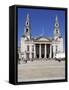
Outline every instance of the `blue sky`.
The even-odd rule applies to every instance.
[[[22,8],[18,8],[18,46],[20,46],[20,39],[24,31],[24,27],[26,19],[27,13],[29,14],[30,18],[31,32],[32,36],[34,36],[34,37],[42,34],[47,37],[53,37],[54,27],[54,26],[56,15],[58,16],[58,19],[60,27],[60,32],[64,40],[64,45],[65,43],[65,12],[60,10],[59,12],[59,10],[55,10],[41,9],[32,9]]]

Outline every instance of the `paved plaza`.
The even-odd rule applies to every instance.
[[[18,82],[26,81],[30,81],[43,80],[50,80],[61,79],[65,79],[65,61],[61,61],[61,62],[54,60],[36,60],[34,61],[29,61],[26,63],[18,64]]]

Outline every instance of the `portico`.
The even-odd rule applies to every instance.
[[[34,58],[40,58],[38,59],[45,58],[51,58],[52,56],[52,48],[50,40],[49,42],[43,41],[45,42],[41,41],[43,42],[39,41],[41,42],[35,42],[34,47]]]

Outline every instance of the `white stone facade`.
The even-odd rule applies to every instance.
[[[56,53],[64,52],[63,51],[63,39],[60,34],[60,30],[59,26],[58,17],[56,16],[54,27],[54,34],[53,38],[49,39],[49,38],[43,36],[39,36],[36,38],[32,38],[30,29],[29,14],[27,14],[26,22],[25,25],[24,29],[24,33],[21,38],[21,42],[20,51],[23,58],[28,60],[32,60],[37,58],[41,59],[42,58],[55,58]]]

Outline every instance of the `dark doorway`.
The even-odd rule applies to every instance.
[[[39,58],[39,54],[37,54],[37,58]]]
[[[39,58],[39,44],[36,44],[36,58]]]
[[[47,46],[47,58],[49,58],[50,52],[50,44],[45,45]]]
[[[42,58],[44,58],[44,54],[42,54]]]
[[[44,58],[45,54],[45,45],[43,44],[41,44],[41,57]]]
[[[28,61],[30,58],[29,57],[29,53],[26,53],[26,57]]]
[[[52,47],[52,59],[53,57],[53,45]]]

